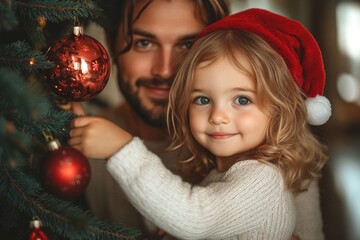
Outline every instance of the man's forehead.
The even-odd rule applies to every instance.
[[[141,28],[142,31],[144,31],[155,34],[156,33],[160,34],[162,29],[165,32],[176,34],[177,31],[182,35],[188,35],[197,32],[201,31],[206,25],[201,21],[199,17],[195,15],[195,5],[194,1],[186,0],[179,1],[179,0],[174,1],[162,0],[151,1],[151,3],[144,8],[146,1],[140,1],[140,3],[136,4],[134,11],[133,28]]]

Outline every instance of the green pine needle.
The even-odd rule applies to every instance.
[[[48,20],[55,23],[60,22],[67,20],[74,20],[75,17],[84,18],[94,18],[99,15],[100,11],[93,1],[85,0],[80,1],[58,0],[51,0],[53,1],[45,0],[31,0],[29,1],[17,1],[16,6],[17,10],[22,17],[25,17],[33,20],[37,20],[38,16],[42,16]]]
[[[0,68],[0,113],[10,115],[8,114],[16,115],[18,114],[27,116],[30,120],[29,121],[41,112],[47,112],[52,106],[50,102],[35,89],[31,85],[26,82],[23,75],[13,70],[6,68]]]
[[[18,25],[18,21],[15,14],[12,10],[10,6],[10,4],[6,6],[4,2],[0,2],[0,11],[1,15],[0,26],[0,31],[4,30],[8,31],[13,29]]]
[[[43,69],[49,69],[55,65],[51,62],[47,61],[46,55],[39,51],[33,50],[31,49],[30,45],[25,42],[21,41],[17,41],[9,44],[4,45],[0,45],[0,66],[2,66],[14,69],[18,69],[26,72],[37,72]]]

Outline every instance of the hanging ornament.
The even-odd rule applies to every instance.
[[[46,77],[47,82],[53,92],[62,98],[67,101],[86,101],[96,96],[103,90],[107,83],[110,75],[110,59],[104,47],[95,39],[84,34],[83,27],[79,26],[74,26],[73,33],[60,39],[47,51],[47,56],[48,60],[55,63],[55,67],[50,70]]]
[[[89,163],[86,157],[79,151],[69,146],[62,146],[57,139],[51,139],[48,144],[49,151],[44,158],[40,174],[43,186],[48,192],[58,197],[68,200],[74,199],[84,192],[90,180],[91,171]]]
[[[42,226],[42,222],[36,217],[34,217],[30,222],[30,227],[31,231],[30,233],[29,240],[48,240],[48,238],[46,234],[44,232],[41,227]]]

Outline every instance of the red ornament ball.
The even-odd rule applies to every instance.
[[[57,146],[46,154],[41,170],[41,176],[43,187],[50,193],[58,197],[69,200],[74,199],[84,192],[90,180],[91,171],[89,162],[85,156],[79,151],[69,146],[59,146],[57,141],[49,144]]]
[[[30,233],[29,240],[46,240],[50,239],[48,237],[41,228],[42,224],[40,220],[36,218],[34,218],[30,223],[31,232]]]
[[[47,56],[48,60],[55,63],[55,67],[50,70],[46,77],[47,82],[51,90],[63,99],[67,101],[86,101],[96,96],[103,90],[107,83],[110,75],[110,59],[104,47],[95,39],[84,34],[82,27],[74,27],[74,34],[71,34],[62,38],[53,45],[47,52]]]

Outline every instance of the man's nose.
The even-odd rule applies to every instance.
[[[163,48],[159,50],[159,52],[155,56],[152,69],[152,73],[153,75],[162,79],[169,79],[174,75],[173,70],[175,63],[175,57],[173,52],[171,48]]]

